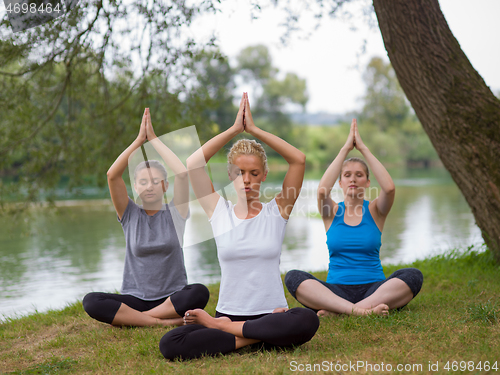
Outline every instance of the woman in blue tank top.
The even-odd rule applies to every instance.
[[[383,226],[394,201],[395,193],[395,186],[388,172],[364,144],[359,134],[356,119],[353,119],[348,139],[321,179],[318,189],[318,206],[325,226],[330,257],[329,271],[326,282],[318,279],[306,272],[294,270],[288,272],[285,279],[286,286],[292,295],[304,305],[317,311],[319,316],[343,313],[347,314],[362,315],[372,314],[387,315],[390,309],[403,307],[417,295],[423,282],[423,275],[418,269],[412,268],[401,269],[386,278],[383,272],[379,255]],[[365,200],[365,191],[370,185],[368,164],[380,186],[380,195],[372,201]],[[340,174],[339,184],[343,191],[345,201],[338,203],[332,200],[330,193]],[[352,158],[345,160],[349,152],[356,147],[365,158],[366,162],[359,158]]]

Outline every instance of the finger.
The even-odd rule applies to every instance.
[[[250,107],[248,97],[248,95],[246,95],[245,102],[245,110],[247,110],[250,114]]]
[[[241,99],[239,108],[238,112],[237,117],[243,116],[244,114],[244,99],[242,95],[242,99]]]

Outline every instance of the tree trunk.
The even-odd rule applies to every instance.
[[[500,101],[493,94],[482,78],[472,66],[451,31],[442,13],[437,0],[372,0],[388,55],[402,87],[444,165],[447,169],[469,204],[484,240],[500,263]],[[485,48],[496,48],[496,46],[485,46]]]

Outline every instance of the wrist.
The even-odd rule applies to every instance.
[[[261,130],[254,125],[253,126],[245,127],[245,132],[253,136],[256,136],[256,132],[257,134],[259,130]]]
[[[239,134],[241,131],[238,125],[235,123],[234,125],[227,130],[225,131],[228,132],[233,137]]]
[[[369,151],[367,145],[366,147],[363,143],[363,145],[357,145],[357,147],[356,147],[362,154],[368,151]]]

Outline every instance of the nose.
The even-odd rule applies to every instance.
[[[243,182],[245,183],[249,183],[250,181],[250,177],[248,173],[244,173],[246,174],[243,174]]]

